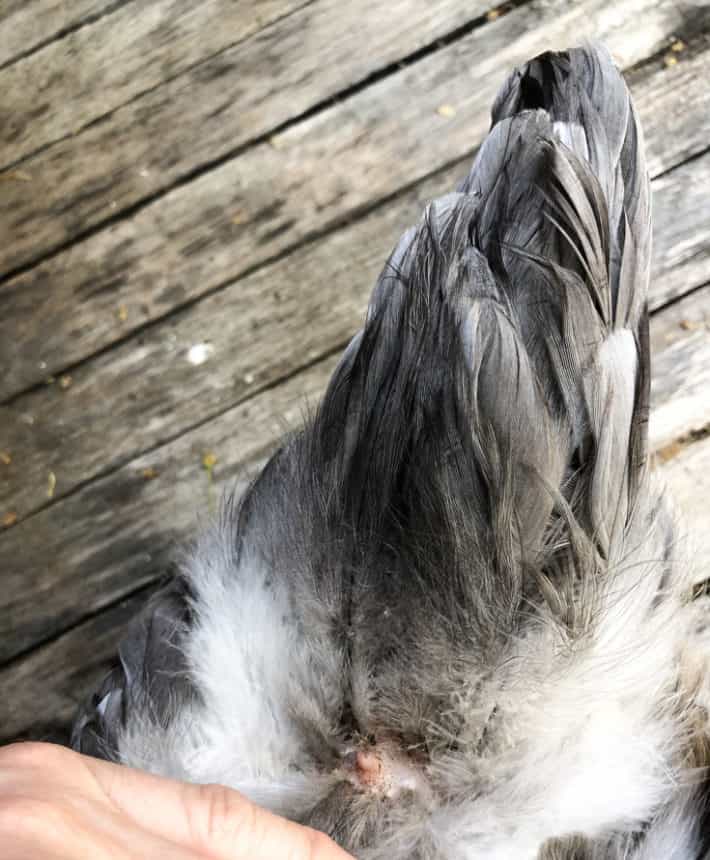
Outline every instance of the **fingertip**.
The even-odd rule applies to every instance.
[[[222,860],[270,860],[277,857],[283,860],[347,860],[351,857],[325,834],[315,829],[297,824],[256,805],[238,792],[220,785],[195,786],[194,805],[189,814],[195,846]]]
[[[331,838],[324,833],[309,827],[301,827],[302,831],[306,831],[306,838],[308,842],[306,855],[303,860],[353,860],[352,856],[346,852]]]

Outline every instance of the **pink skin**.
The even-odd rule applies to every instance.
[[[379,754],[371,750],[360,750],[355,753],[355,771],[361,783],[367,786],[375,787],[383,780],[383,764]]]
[[[350,751],[343,757],[343,765],[349,780],[354,786],[364,791],[375,792],[390,798],[398,796],[402,791],[415,791],[425,796],[429,796],[429,790],[423,770],[411,757],[390,743],[384,742],[378,744]]]

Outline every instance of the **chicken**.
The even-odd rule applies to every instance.
[[[363,327],[346,349],[317,411],[301,430],[288,436],[242,497],[226,499],[219,521],[178,560],[176,575],[128,628],[115,669],[77,717],[71,744],[79,750],[182,780],[225,783],[280,814],[323,830],[362,860],[504,860],[593,858],[695,860],[710,856],[710,805],[707,666],[699,637],[706,622],[692,599],[686,539],[671,503],[648,469],[649,353],[646,299],[650,254],[650,198],[641,134],[626,85],[602,46],[541,55],[511,74],[493,105],[491,130],[457,191],[434,201],[395,247],[375,287]]]

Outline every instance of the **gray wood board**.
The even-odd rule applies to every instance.
[[[31,655],[0,671],[0,688],[3,694],[0,703],[0,743],[15,739],[23,733],[33,739],[67,743],[69,739],[69,727],[79,705],[94,689],[96,684],[107,672],[116,652],[117,644],[121,631],[144,604],[148,594],[143,590],[139,595],[125,600],[88,620],[50,644],[36,651]]]
[[[686,337],[686,332],[704,329],[710,332],[710,282],[663,308],[663,312],[654,318],[654,324],[651,329],[651,351],[654,356],[661,353],[666,348]]]
[[[443,15],[450,4],[408,4],[410,14],[396,14],[400,5],[367,0],[381,10],[392,10],[393,23],[381,22],[382,12],[357,17],[357,22],[330,23],[331,33],[325,33],[313,5],[233,49],[134,101],[76,136],[46,150],[23,165],[23,175],[32,181],[8,181],[4,190],[9,205],[0,212],[0,231],[13,236],[13,242],[0,249],[0,273],[30,261],[152,195],[162,193],[177,180],[227,157],[242,145],[352,85],[377,63],[390,63],[421,43],[423,33],[442,32],[461,18]],[[486,127],[492,96],[512,66],[553,45],[566,47],[587,35],[605,39],[625,68],[652,53],[683,25],[685,16],[676,5],[649,0],[624,0],[612,9],[601,0],[570,3],[565,0],[549,0],[518,8],[385,80],[346,99],[331,119],[373,156],[366,134],[373,124],[397,138],[388,146],[409,149],[405,172],[407,182],[442,165],[438,131],[446,129],[445,161],[451,161],[473,147]],[[676,137],[679,150],[692,149],[700,136],[690,127]],[[458,117],[444,124],[434,111],[444,103],[458,108]],[[337,171],[340,148],[327,142],[325,163]],[[466,9],[473,16],[483,5],[460,2],[451,9]],[[339,9],[361,9],[361,4],[341,4],[334,0]],[[413,174],[410,162],[418,156],[421,167]],[[425,19],[433,8],[443,21]],[[694,89],[706,105],[708,94]],[[638,28],[637,16],[644,16],[645,26]],[[697,112],[688,100],[688,111]]]
[[[197,523],[213,513],[223,490],[246,479],[261,462],[286,428],[299,426],[307,402],[315,404],[336,361],[330,358],[274,389],[262,393],[207,424],[130,463],[104,479],[96,481],[36,517],[0,535],[0,568],[4,580],[0,603],[0,660],[5,660],[155,578],[163,571],[172,552],[192,533]],[[210,475],[202,463],[208,452],[218,459]]]
[[[18,58],[26,55],[42,46],[95,19],[99,16],[108,14],[130,0],[41,0],[3,0],[0,10],[0,67],[9,64]]]
[[[695,580],[702,581],[710,579],[710,516],[708,512],[707,501],[710,496],[710,434],[701,440],[682,446],[674,456],[659,465],[658,472],[671,492],[689,536],[687,558]]]
[[[257,3],[258,16],[232,0],[210,0],[196,5],[192,0],[155,0],[132,24],[131,6],[116,33],[99,23],[74,35],[75,47],[67,39],[0,73],[0,84],[5,92],[26,78],[40,91],[34,99],[23,89],[17,89],[16,104],[5,107],[6,122],[0,127],[2,164],[23,156],[22,168],[4,175],[3,194],[8,204],[0,215],[0,231],[13,236],[13,242],[0,248],[0,273],[37,256],[161,190],[203,165],[220,159],[238,147],[359,82],[378,69],[392,64],[481,15],[489,0],[446,0],[434,3],[322,0],[273,0]],[[71,76],[56,75],[56,68],[66,71],[66,51],[73,50],[83,59]],[[280,20],[254,32],[281,14]]]
[[[0,89],[4,94],[0,128],[0,166],[12,164],[64,137],[76,134],[82,129],[210,56],[256,33],[271,21],[303,5],[308,0],[252,0],[236,3],[231,0],[151,0],[146,4],[130,3],[28,56],[0,70]],[[84,159],[92,154],[83,149]]]
[[[652,318],[651,333],[652,363],[653,372],[651,393],[653,408],[649,430],[652,447],[661,453],[664,460],[671,459],[690,441],[699,434],[710,431],[710,283],[666,307]],[[701,493],[696,499],[704,498]]]
[[[653,181],[653,217],[654,221],[653,250],[653,302],[656,306],[680,296],[710,279],[710,152],[703,153]],[[710,121],[710,110],[705,118]]]
[[[0,364],[8,368],[0,382],[0,397],[7,397],[129,335],[133,330],[224,284],[318,232],[324,231],[471,151],[486,131],[491,101],[508,67],[538,51],[556,34],[560,43],[576,38],[580,21],[555,20],[533,45],[528,35],[522,48],[499,43],[498,39],[514,40],[522,8],[485,28],[508,25],[491,43],[474,32],[468,38],[385,80],[279,136],[274,145],[263,143],[148,206],[130,219],[124,219],[0,287]],[[668,170],[688,156],[687,140],[706,147],[710,121],[710,97],[703,76],[686,77],[681,62],[672,68],[652,69],[633,85],[648,143],[650,168],[655,174]],[[687,108],[686,119],[678,134],[667,134],[667,117],[678,100],[673,84],[682,85]],[[450,103],[457,114],[442,118],[436,108]],[[646,85],[654,96],[665,93],[665,103],[645,97]],[[468,54],[478,59],[473,71],[464,61]],[[665,293],[683,286],[675,282]]]

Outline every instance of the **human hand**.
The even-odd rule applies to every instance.
[[[236,792],[220,786],[182,783],[84,756],[57,745],[41,743],[18,743],[0,749],[0,842],[5,860],[132,860],[208,860],[346,860],[350,857],[322,833],[290,822],[261,809]]]

